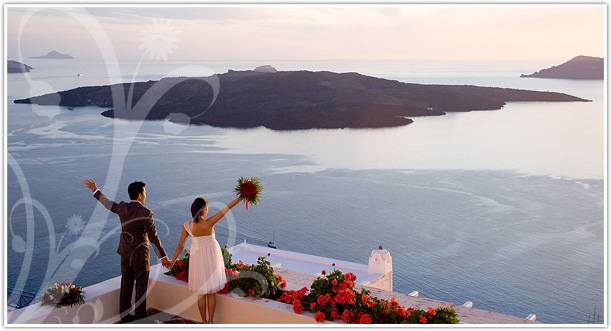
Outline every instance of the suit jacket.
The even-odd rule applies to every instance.
[[[94,193],[94,197],[108,209],[119,216],[122,229],[119,245],[117,252],[121,257],[128,258],[135,261],[146,261],[148,267],[150,263],[149,240],[158,258],[163,258],[167,255],[160,241],[154,224],[152,211],[144,206],[138,201],[123,202],[117,203],[107,198],[99,189]]]

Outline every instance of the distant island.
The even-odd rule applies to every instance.
[[[65,54],[60,53],[53,50],[45,55],[36,57],[29,57],[29,59],[75,59],[71,55]]]
[[[255,72],[277,72],[276,68],[270,65],[261,65],[263,66],[259,66],[254,69]]]
[[[216,76],[221,84],[215,100],[213,88],[203,79],[181,77],[164,78],[159,81],[138,82],[133,84],[133,107],[113,106],[113,98],[121,97],[125,101],[132,85],[127,83],[103,86],[82,87],[70,90],[13,101],[17,103],[30,103],[76,107],[94,105],[101,107],[115,108],[103,112],[103,116],[130,119],[162,120],[168,118],[174,122],[187,122],[193,124],[205,124],[217,127],[250,128],[262,126],[275,130],[294,130],[320,128],[373,128],[402,126],[413,122],[409,117],[443,115],[447,112],[459,112],[500,109],[506,102],[521,101],[565,102],[569,101],[586,102],[587,100],[561,93],[532,91],[502,88],[448,85],[432,85],[410,84],[352,73],[297,71],[264,72],[258,71],[231,71]],[[147,97],[141,101],[146,92]]]
[[[12,60],[7,60],[7,73],[19,73],[28,72],[33,69],[31,66]]]
[[[604,59],[598,57],[578,56],[560,65],[545,69],[539,71],[529,75],[522,74],[521,77],[538,78],[574,79],[593,80],[600,80],[604,79]]]

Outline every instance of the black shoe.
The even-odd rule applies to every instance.
[[[134,320],[133,323],[140,324],[147,324],[148,322],[147,315],[142,315],[144,316],[134,316]]]
[[[122,324],[125,323],[129,323],[135,320],[135,319],[134,315],[130,315],[132,314],[125,316],[127,317],[122,318],[120,323]]]

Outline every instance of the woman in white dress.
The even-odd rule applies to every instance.
[[[188,280],[188,288],[198,294],[198,306],[203,324],[212,324],[216,305],[215,293],[224,288],[226,281],[224,263],[220,246],[215,238],[214,227],[227,213],[231,209],[243,199],[238,197],[214,215],[206,219],[208,211],[208,202],[203,198],[196,198],[191,207],[192,220],[185,223],[182,228],[182,233],[169,269],[174,265],[183,249],[188,236],[192,237],[192,244],[190,250]],[[206,307],[208,311],[208,319],[206,319]]]

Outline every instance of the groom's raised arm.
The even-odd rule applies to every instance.
[[[113,201],[109,199],[97,188],[97,184],[94,180],[90,180],[86,179],[84,181],[85,186],[91,189],[95,198],[105,207],[111,211],[115,213],[116,213],[116,208],[118,204]]]

